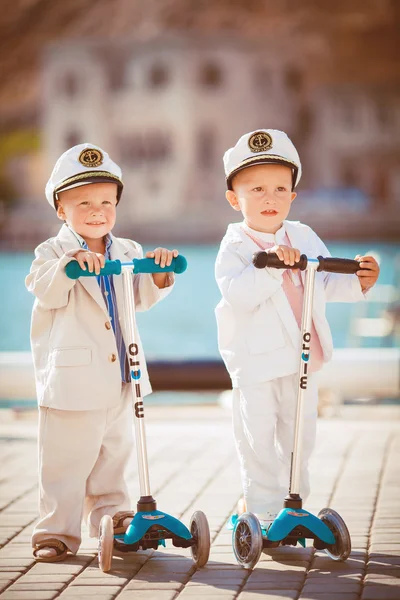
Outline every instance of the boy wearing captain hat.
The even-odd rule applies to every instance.
[[[288,487],[297,394],[297,376],[303,294],[303,278],[298,272],[266,268],[257,270],[252,263],[253,253],[261,249],[275,253],[288,265],[293,265],[303,253],[310,256],[330,256],[327,248],[311,228],[301,223],[287,220],[291,205],[297,196],[294,190],[301,178],[301,162],[295,147],[284,131],[261,129],[244,135],[223,155],[227,187],[226,197],[233,209],[242,213],[243,221],[229,225],[216,259],[216,278],[222,297],[216,309],[219,350],[232,380],[233,392],[233,428],[240,464],[244,499],[240,504],[239,512],[245,508],[259,518],[262,529],[266,531],[281,508]],[[357,255],[361,269],[353,276],[324,273],[317,273],[315,285],[309,373],[316,373],[332,356],[332,339],[325,313],[326,301],[359,301],[377,280],[379,269],[374,257]],[[317,386],[313,374],[308,379],[305,416],[301,482],[302,498],[306,499],[309,493],[308,461],[315,442],[317,407]]]
[[[39,438],[40,518],[34,529],[32,543],[36,560],[50,562],[63,560],[69,551],[76,554],[81,540],[81,519],[85,516],[92,536],[96,536],[101,518],[106,514],[112,515],[115,533],[123,533],[132,517],[124,472],[132,447],[132,434],[129,386],[130,377],[124,337],[122,278],[112,276],[71,280],[65,273],[65,264],[76,259],[82,268],[98,274],[106,259],[128,261],[144,256],[138,242],[115,237],[112,233],[123,188],[120,169],[102,149],[92,144],[80,144],[66,151],[58,160],[46,186],[46,198],[63,224],[57,236],[46,241],[37,247],[26,285],[36,298],[32,315],[31,340],[39,408]],[[171,292],[174,274],[165,272],[156,274],[139,274],[134,276],[136,310],[147,310]],[[146,254],[162,266],[168,266],[179,251],[158,248]],[[143,396],[151,392],[146,366],[142,363]]]

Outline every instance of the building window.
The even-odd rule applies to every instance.
[[[108,70],[108,81],[109,87],[111,91],[118,91],[124,88],[125,80],[125,66],[124,62],[120,60],[116,60],[110,67]]]
[[[378,123],[380,127],[386,128],[391,126],[392,120],[391,107],[385,100],[379,99],[376,105],[376,112]]]
[[[286,70],[285,77],[286,85],[289,91],[293,93],[298,93],[302,91],[304,82],[303,72],[297,67],[290,67]]]
[[[121,159],[121,163],[127,166],[139,166],[145,164],[150,164],[161,163],[169,159],[172,155],[170,136],[164,132],[156,131],[152,131],[144,134],[138,133],[121,137],[117,142]]]
[[[346,187],[352,188],[354,187],[358,187],[358,179],[357,174],[355,170],[351,165],[345,164],[344,165],[342,169],[342,174],[341,178],[342,180],[342,184]]]
[[[313,131],[314,117],[312,110],[310,106],[304,104],[299,107],[297,120],[296,135],[297,139],[304,140],[308,138]]]
[[[199,132],[197,140],[197,152],[198,156],[197,158],[198,164],[200,168],[207,169],[212,168],[214,164],[215,154],[215,132],[211,129],[205,129]]]
[[[201,84],[205,87],[212,88],[219,87],[221,84],[223,79],[222,72],[219,66],[214,63],[206,63],[201,67],[200,74],[200,80]]]
[[[374,177],[372,190],[372,194],[377,205],[381,207],[384,205],[386,206],[390,201],[391,194],[390,193],[390,176],[388,171],[384,168],[378,166],[374,174]]]
[[[166,85],[168,81],[168,73],[167,69],[164,65],[160,64],[156,64],[152,66],[149,72],[149,83],[151,87],[161,87]]]
[[[82,138],[81,134],[76,131],[69,131],[65,136],[65,145],[66,149],[68,149],[81,143],[82,143]]]
[[[340,117],[341,123],[345,129],[354,129],[355,125],[357,121],[357,110],[353,101],[351,98],[343,98],[340,104],[339,111],[340,109]]]
[[[272,88],[273,84],[270,68],[263,65],[260,65],[255,72],[255,83],[257,88],[262,92],[270,92]]]
[[[76,74],[71,72],[68,72],[63,76],[62,87],[66,96],[70,98],[76,97],[79,91],[79,80]]]

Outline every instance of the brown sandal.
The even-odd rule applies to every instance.
[[[127,528],[123,524],[124,520],[128,518],[133,518],[135,513],[132,511],[121,511],[116,513],[113,517],[113,522],[114,534],[123,534],[125,533]]]
[[[58,562],[63,560],[67,557],[68,549],[66,545],[60,540],[53,538],[49,539],[43,540],[35,544],[33,551],[33,555],[36,559],[37,562]],[[37,555],[37,552],[44,548],[50,548],[56,550],[56,555],[49,557],[42,557]]]

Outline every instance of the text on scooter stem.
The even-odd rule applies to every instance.
[[[303,351],[301,356],[302,364],[302,373],[303,373],[300,377],[300,388],[305,390],[307,387],[307,381],[308,363],[310,356],[311,337],[311,333],[305,332],[303,335],[303,342],[302,349]]]
[[[128,348],[129,355],[129,365],[131,369],[130,373],[133,380],[135,380],[135,393],[138,400],[134,405],[134,410],[136,418],[144,418],[144,407],[141,395],[141,387],[139,382],[141,377],[140,363],[136,358],[139,352],[139,348],[137,344],[131,343]]]

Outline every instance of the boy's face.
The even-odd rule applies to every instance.
[[[292,192],[292,172],[290,168],[282,165],[266,164],[264,165],[255,165],[238,172],[235,176],[232,183],[233,190],[226,191],[226,198],[234,209],[242,212],[245,221],[248,226],[260,232],[275,233],[280,228],[283,221],[288,216],[292,201],[296,198],[296,193]]]
[[[76,233],[80,235],[86,240],[102,238],[112,230],[115,224],[116,218],[117,192],[117,184],[111,183],[99,183],[89,184],[63,191],[58,194],[59,199],[57,209],[57,216],[68,223]]]

